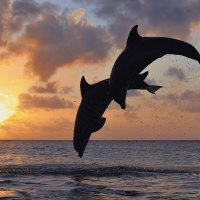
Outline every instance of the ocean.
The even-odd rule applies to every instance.
[[[79,158],[73,147],[72,141],[0,141],[0,199],[43,200],[63,200],[67,199],[72,200],[127,200],[131,199],[148,200],[161,200],[166,199],[171,200],[182,199],[180,200],[200,199],[200,141],[90,141],[84,154],[83,158]]]

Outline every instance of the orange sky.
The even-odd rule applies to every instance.
[[[144,36],[150,35],[157,36],[167,36],[182,39],[192,44],[200,51],[200,14],[198,10],[200,4],[196,1],[183,1],[180,5],[173,1],[167,0],[158,4],[153,4],[143,1],[134,2],[130,7],[127,0],[122,3],[114,0],[91,3],[87,0],[74,2],[70,1],[66,4],[62,1],[54,1],[0,0],[0,7],[0,138],[1,139],[72,139],[74,122],[77,109],[81,99],[79,88],[80,78],[84,75],[90,84],[109,77],[114,62],[126,43],[126,39],[130,30],[135,24],[139,24],[139,33]],[[138,139],[151,139],[183,139],[200,140],[200,126],[199,122],[200,116],[200,67],[197,62],[180,56],[167,55],[151,64],[145,71],[149,71],[148,81],[164,86],[155,96],[146,91],[142,91],[127,98],[128,107],[124,112],[114,101],[104,115],[108,118],[105,125],[99,132],[92,134],[92,139],[110,140],[119,139]],[[189,8],[192,12],[185,13],[185,8]],[[118,12],[119,6],[123,12]]]

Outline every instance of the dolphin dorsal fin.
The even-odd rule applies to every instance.
[[[83,75],[80,82],[80,86],[81,96],[82,96],[89,91],[92,85],[89,84],[86,80],[84,76]]]
[[[135,25],[131,30],[128,37],[126,45],[127,46],[131,45],[137,41],[138,41],[139,38],[140,40],[141,36],[139,34],[137,28],[138,30],[138,25]]]

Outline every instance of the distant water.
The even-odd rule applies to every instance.
[[[123,199],[121,200],[136,199],[142,200],[149,199],[165,199],[172,200],[178,199],[187,200],[194,199],[200,200],[200,141],[90,141],[83,158],[79,158],[73,148],[72,142],[60,141],[0,141],[0,199],[13,199],[37,200],[41,199],[54,200],[65,200],[63,199],[76,200],[110,200]]]

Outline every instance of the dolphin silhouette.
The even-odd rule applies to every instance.
[[[78,153],[79,157],[82,157],[85,149],[92,133],[97,131],[101,129],[104,125],[106,120],[103,116],[105,111],[113,99],[110,93],[109,83],[109,79],[106,79],[92,85],[87,82],[83,76],[80,83],[80,87],[82,99],[79,107],[77,113],[75,121],[74,132],[73,144],[75,149]],[[149,72],[146,72],[138,75],[135,79],[130,81],[128,89],[144,89],[154,94],[158,90],[163,86],[152,85],[148,85],[144,80],[147,76]]]
[[[129,83],[130,79],[134,79],[134,77],[137,77],[140,72],[144,69],[151,63],[157,59],[167,54],[171,54],[180,55],[196,60],[200,63],[200,55],[196,49],[190,44],[183,41],[171,38],[161,37],[143,37],[139,35],[137,30],[139,25],[135,25],[132,29],[129,34],[125,48],[116,60],[112,69],[109,82],[110,86],[110,91],[113,98],[117,103],[119,103],[122,109],[126,109],[126,96]]]

